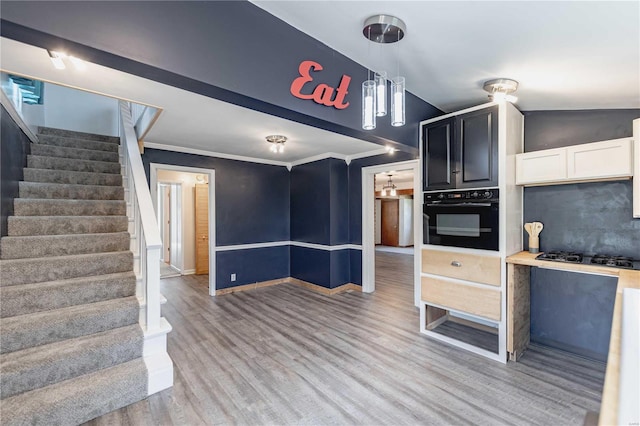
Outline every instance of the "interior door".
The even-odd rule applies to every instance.
[[[208,219],[209,215],[209,188],[208,184],[195,184],[195,233],[196,241],[195,254],[196,274],[209,274],[209,223]]]
[[[381,244],[387,246],[399,246],[399,204],[397,199],[393,199],[391,200],[382,200],[381,223]]]

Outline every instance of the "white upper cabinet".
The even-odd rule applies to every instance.
[[[552,183],[567,179],[567,152],[565,148],[559,148],[520,154],[516,155],[516,184],[521,185],[537,183],[537,184]]]
[[[633,140],[629,138],[612,140],[519,154],[516,157],[516,185],[546,185],[579,182],[624,179],[633,177]]]
[[[626,138],[567,147],[567,178],[572,179],[583,180],[617,178],[617,177],[624,178],[633,176],[633,162],[632,139]]]

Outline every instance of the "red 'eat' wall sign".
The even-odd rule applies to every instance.
[[[348,93],[348,87],[352,78],[347,75],[342,75],[338,88],[336,89],[324,83],[318,84],[313,90],[311,94],[303,94],[302,91],[305,85],[313,81],[313,77],[309,74],[313,71],[320,71],[324,68],[318,63],[313,61],[308,60],[302,62],[299,66],[299,75],[292,83],[290,87],[290,91],[292,95],[298,98],[312,100],[320,105],[331,106],[337,109],[344,109],[349,106],[349,102],[344,102],[345,97]]]

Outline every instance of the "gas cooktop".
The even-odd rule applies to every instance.
[[[558,262],[575,263],[581,264],[582,263],[613,267],[627,269],[640,269],[640,260],[635,260],[629,257],[603,254],[596,254],[593,256],[586,256],[579,252],[567,251],[551,251],[540,254],[536,258],[537,260],[554,261]]]

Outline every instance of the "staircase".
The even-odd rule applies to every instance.
[[[78,424],[145,398],[148,394],[148,374],[143,357],[144,334],[139,322],[140,305],[136,296],[136,283],[118,150],[119,138],[40,127],[37,144],[32,144],[23,182],[19,182],[19,198],[14,200],[14,216],[8,217],[8,235],[0,240],[0,423],[5,426],[23,424]]]

